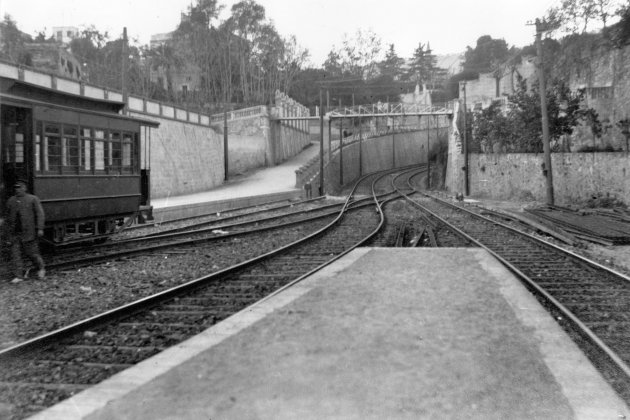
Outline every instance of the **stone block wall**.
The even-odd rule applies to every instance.
[[[228,174],[231,176],[244,173],[252,169],[267,166],[270,160],[268,155],[269,131],[267,128],[267,115],[265,107],[260,107],[259,113],[252,115],[237,116],[228,120]],[[222,122],[214,125],[223,142],[224,126]]]
[[[273,160],[274,164],[278,164],[300,153],[304,148],[310,144],[311,140],[308,126],[303,124],[303,122],[287,122],[289,123],[276,122],[273,132]]]
[[[601,194],[613,196],[626,203],[630,203],[630,183],[627,178],[630,173],[630,156],[625,153],[553,153],[552,158],[552,165],[555,203],[561,205],[582,202],[594,195]],[[470,190],[472,195],[496,199],[535,200],[544,202],[546,197],[546,179],[542,173],[543,154],[470,154]]]
[[[273,119],[274,110],[270,110],[266,107],[259,107],[258,111],[254,113],[236,116],[228,119],[228,171],[230,175],[242,174],[252,169],[277,165],[301,152],[310,142],[308,127],[304,122],[283,122]],[[213,126],[223,139],[224,124],[217,119]]]
[[[258,168],[266,166],[266,158],[265,153],[266,149],[263,138],[257,137],[250,137],[234,134],[236,135],[229,135],[228,142],[228,173],[230,176],[245,173],[254,168]]]
[[[223,137],[210,127],[151,116],[151,119],[160,123],[159,128],[143,129],[142,136],[141,160],[147,163],[151,170],[151,198],[159,198],[187,194],[203,191],[219,186],[224,180]],[[145,145],[150,129],[150,153]],[[146,114],[130,113],[131,116],[146,118]]]
[[[583,202],[596,194],[609,194],[630,205],[630,183],[627,178],[630,174],[630,154],[626,152],[612,153],[552,153],[552,163],[555,204],[562,205]],[[484,154],[470,153],[469,158],[469,192],[472,197],[485,197],[500,200],[535,200],[543,202],[546,200],[546,180],[542,173],[543,154]],[[451,132],[449,138],[446,189],[453,194],[464,192],[464,158],[461,132],[457,130],[458,120],[461,116],[456,105]]]
[[[273,127],[271,130],[272,143],[271,141],[271,165],[278,164],[298,154],[311,143],[310,128],[310,124],[308,120],[283,120],[280,118],[291,118],[310,117],[310,112],[308,108],[300,104],[280,91],[276,91],[274,101],[274,106],[270,110],[269,115],[279,120],[270,120],[269,123],[273,123]]]

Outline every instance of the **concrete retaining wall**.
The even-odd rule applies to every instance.
[[[334,194],[339,192],[342,186],[353,182],[363,175],[376,171],[422,163],[427,163],[427,135],[426,130],[414,131],[365,139],[361,143],[356,141],[343,147],[342,157],[343,171],[343,181],[341,178],[339,150],[334,151],[331,160],[325,165],[325,193]],[[319,177],[316,173],[311,181],[314,194],[319,190]],[[439,140],[436,132],[432,130],[430,136],[430,148],[434,147]]]

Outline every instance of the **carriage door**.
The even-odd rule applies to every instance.
[[[32,120],[31,116],[32,114],[31,109],[5,105],[0,106],[0,120],[1,124],[0,139],[0,160],[2,168],[2,181],[9,196],[13,193],[13,185],[16,179],[24,179],[29,181],[32,169],[28,163],[31,159],[27,158],[31,155],[31,146],[28,140],[32,138],[31,131]]]

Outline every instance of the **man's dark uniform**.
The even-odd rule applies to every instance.
[[[21,279],[23,275],[23,268],[21,254],[22,250],[37,267],[40,278],[43,277],[44,269],[44,262],[39,252],[38,241],[38,236],[43,233],[44,225],[44,212],[39,199],[34,195],[29,194],[24,191],[9,198],[7,205],[8,214],[7,223],[7,230],[11,244],[11,250],[14,267],[14,274],[16,279]],[[17,188],[20,183],[16,183]],[[25,187],[24,182],[21,186]]]

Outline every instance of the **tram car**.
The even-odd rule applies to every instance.
[[[14,182],[18,179],[27,180],[29,192],[39,197],[46,215],[45,238],[55,244],[60,244],[89,239],[103,239],[136,218],[139,211],[150,209],[149,170],[141,168],[141,130],[146,127],[157,127],[158,123],[121,114],[125,103],[65,93],[12,79],[0,77],[0,184],[5,188],[0,194],[2,211],[6,211],[6,201],[13,193]]]

